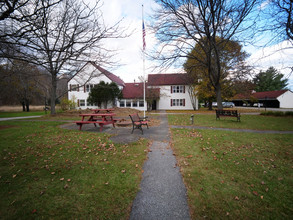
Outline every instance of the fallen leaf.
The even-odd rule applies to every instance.
[[[52,175],[56,174],[54,173],[56,172],[51,172]]]
[[[65,184],[64,189],[66,189],[70,186],[68,184]]]
[[[261,199],[263,199],[263,196],[260,196]]]
[[[72,179],[67,179],[68,182],[72,181],[70,180]]]
[[[14,174],[13,177],[14,178],[18,175]]]
[[[234,199],[238,201],[239,201],[239,197],[237,195]]]
[[[37,211],[35,208],[33,211],[32,209],[32,214],[36,213]]]
[[[125,173],[127,171],[125,170],[121,170],[122,173]]]
[[[257,191],[253,191],[253,194],[257,196],[258,195]]]
[[[64,179],[65,178],[60,178],[60,181],[63,181]]]

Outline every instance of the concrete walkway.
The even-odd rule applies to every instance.
[[[152,145],[148,154],[148,159],[145,163],[143,168],[144,172],[139,191],[134,201],[130,217],[131,220],[150,220],[161,219],[159,220],[168,219],[168,220],[175,219],[190,219],[189,210],[187,199],[186,189],[181,176],[179,169],[176,165],[176,159],[171,148],[169,146],[170,137],[167,118],[166,115],[160,115],[161,124],[158,128],[153,127],[149,129],[144,129],[144,136],[146,137],[150,136],[153,141]],[[141,133],[138,129],[134,133]],[[129,134],[129,127],[128,130],[128,136]]]
[[[29,119],[41,117],[42,116],[25,116],[21,117],[16,117],[4,118],[0,118],[0,121],[14,120],[23,119]]]

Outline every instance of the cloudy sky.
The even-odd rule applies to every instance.
[[[142,35],[142,3],[144,6],[144,17],[146,33],[146,49],[147,51],[153,48],[156,42],[156,37],[148,30],[148,25],[151,21],[150,16],[152,12],[157,6],[153,0],[108,0],[103,3],[102,9],[104,18],[107,23],[112,24],[122,19],[122,25],[128,27],[129,33],[132,33],[130,37],[123,39],[112,39],[106,42],[105,46],[112,49],[117,50],[117,54],[112,60],[116,60],[118,65],[115,68],[105,67],[110,71],[121,78],[126,82],[138,81],[139,77],[143,75]],[[248,61],[250,64],[255,66],[256,72],[267,69],[271,66],[273,66],[286,76],[289,80],[289,87],[293,92],[293,72],[291,75],[288,66],[293,66],[293,49],[288,42],[285,41],[275,45],[262,48],[256,48],[251,46],[243,48],[251,55]],[[146,59],[146,74],[153,74],[158,73],[151,68],[153,63],[152,61]],[[164,73],[182,72],[182,69],[171,68],[164,70]]]

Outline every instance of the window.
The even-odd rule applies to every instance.
[[[138,105],[137,106],[137,101],[133,101],[132,105],[133,107],[137,107]]]
[[[93,84],[87,84],[86,87],[86,92],[90,92],[94,86]]]
[[[77,84],[70,84],[70,90],[73,91],[79,91],[79,85]]]
[[[127,99],[126,103],[126,107],[131,107],[131,101],[128,101]]]
[[[185,93],[185,86],[181,85],[177,86],[171,86],[171,93]]]
[[[85,100],[79,100],[80,107],[81,106],[85,106]]]
[[[140,101],[139,102],[139,107],[144,107],[144,101],[142,100]]]
[[[171,99],[171,106],[185,106],[185,99]]]
[[[120,107],[125,107],[125,101],[124,100],[120,100]]]

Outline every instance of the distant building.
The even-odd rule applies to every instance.
[[[249,95],[237,94],[239,95],[234,96],[233,101],[234,102],[236,106],[255,106],[255,107],[259,106],[263,107],[280,108],[293,108],[293,92],[289,90],[278,90],[280,91],[275,91],[257,92],[253,92]]]
[[[115,82],[122,91],[124,97],[120,100],[116,100],[115,106],[122,108],[126,107],[129,108],[134,108],[140,110],[145,110],[149,109],[156,110],[193,110],[192,102],[188,91],[189,89],[189,83],[186,74],[149,74],[146,86],[146,103],[144,102],[143,83],[125,83],[118,77],[97,65],[93,62],[89,62],[68,82],[69,90],[69,94],[68,92],[69,100],[75,98],[78,104],[78,107],[82,109],[99,107],[97,106],[93,106],[87,103],[87,98],[92,87],[102,81],[107,83]],[[195,97],[196,102],[195,106],[198,106],[198,101]],[[149,103],[148,109],[147,107],[147,103]]]

